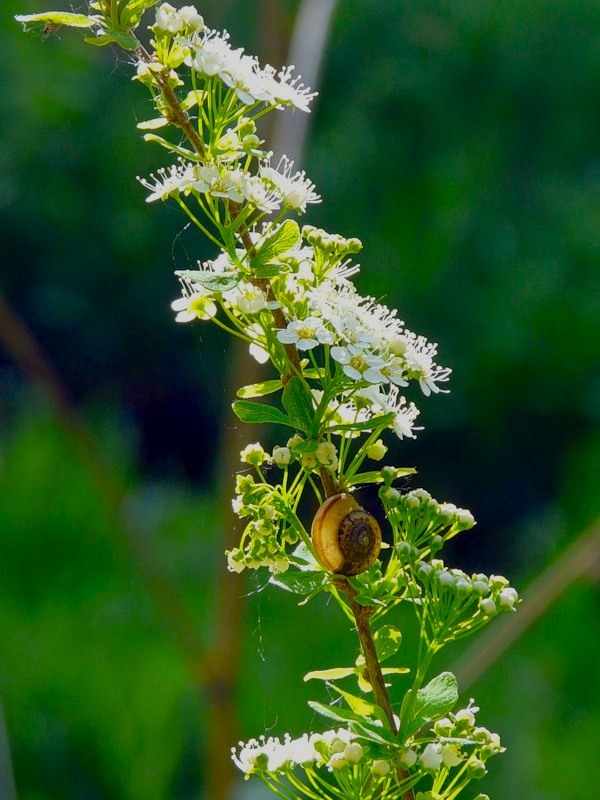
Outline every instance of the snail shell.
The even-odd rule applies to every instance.
[[[368,569],[379,556],[382,541],[380,528],[375,518],[359,506],[351,495],[344,493],[328,498],[318,510],[312,523],[311,536],[316,555],[322,565],[333,573],[349,576],[354,576]]]

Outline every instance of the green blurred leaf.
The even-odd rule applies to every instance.
[[[232,408],[237,417],[243,422],[253,424],[279,424],[294,428],[296,427],[289,418],[282,413],[279,409],[265,404],[255,403],[244,400],[239,400],[232,403]]]
[[[236,394],[240,398],[246,398],[266,396],[275,392],[282,388],[282,381],[279,379],[274,379],[244,386],[238,389]]]
[[[241,282],[241,276],[239,272],[230,272],[218,274],[209,271],[193,270],[182,270],[175,273],[177,275],[187,281],[201,285],[206,289],[212,292],[220,293],[232,290]]]
[[[323,680],[325,681],[341,679],[357,673],[357,667],[339,668],[334,668],[323,670],[312,671],[306,674],[303,679],[305,682],[314,679]]]
[[[85,15],[74,13],[57,11],[59,12],[46,12],[29,15],[19,15],[15,16],[15,20],[27,27],[29,25],[39,23],[52,26],[63,26],[81,28],[89,28],[98,23],[98,20],[89,17]]]
[[[310,432],[314,416],[314,409],[312,395],[304,382],[296,376],[289,379],[284,388],[282,396],[282,402],[284,407],[290,418],[298,429],[306,433]]]
[[[280,272],[284,269],[283,265],[273,265],[272,262],[280,255],[294,248],[300,242],[300,232],[298,224],[292,220],[286,220],[270,235],[262,245],[257,253],[251,260],[251,267],[257,277],[269,277]]]
[[[417,697],[412,718],[402,725],[401,736],[410,736],[420,729],[425,724],[440,718],[451,710],[458,700],[458,689],[456,677],[451,672],[443,672],[432,680],[417,693]],[[409,705],[407,699],[411,693],[406,693],[405,706]]]
[[[384,625],[374,633],[374,640],[380,661],[383,661],[396,653],[400,646],[402,639],[402,634],[400,630],[391,625]]]
[[[327,581],[327,576],[322,572],[300,572],[293,570],[270,576],[269,583],[297,595],[303,595],[312,594],[324,587]]]

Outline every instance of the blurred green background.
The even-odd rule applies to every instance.
[[[222,602],[244,594],[239,657],[230,659],[238,735],[300,733],[315,723],[305,702],[323,690],[301,680],[306,670],[349,662],[354,656],[354,638],[321,598],[303,608],[251,576],[243,586],[224,573],[223,516],[231,488],[217,461],[231,399],[230,344],[215,329],[175,326],[169,304],[179,293],[172,273],[212,254],[174,207],[144,204],[145,192],[135,180],[168,160],[159,149],[143,143],[134,123],[151,115],[143,87],[131,83],[125,56],[84,46],[77,34],[62,31],[46,41],[22,34],[12,15],[46,10],[46,0],[3,0],[0,18],[3,88],[0,110],[0,236],[2,241],[0,376],[0,689],[19,800],[155,800],[217,797],[210,754],[235,743],[220,740],[202,668],[190,655],[228,635]],[[446,556],[463,569],[506,573],[521,590],[582,535],[598,514],[600,245],[600,12],[596,0],[339,0],[304,164],[324,198],[305,221],[364,240],[359,288],[397,307],[409,327],[440,343],[440,362],[453,367],[451,394],[423,400],[419,440],[393,446],[393,463],[417,466],[415,485],[472,510],[480,524]],[[480,723],[499,731],[508,748],[480,787],[498,800],[597,799],[600,687],[598,660],[598,570],[590,569],[467,692],[482,708]],[[207,0],[196,4],[212,27],[228,27],[235,44],[270,54],[292,24],[299,2]],[[90,440],[68,434],[47,394],[17,365],[36,363],[24,349],[28,334],[35,338],[85,421]],[[233,789],[237,798],[261,797],[259,788],[240,782]],[[257,436],[251,428],[239,432],[239,448]],[[13,325],[15,312],[28,331]]]

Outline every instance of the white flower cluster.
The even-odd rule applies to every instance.
[[[444,543],[462,531],[470,529],[475,525],[475,520],[471,512],[448,502],[440,503],[432,497],[430,493],[421,488],[403,494],[391,486],[386,486],[381,489],[379,494],[394,532],[394,539],[397,551],[404,561],[415,561],[425,555],[439,551]]]
[[[241,319],[244,332],[253,340],[251,353],[261,361],[266,361],[277,344],[292,345],[313,359],[325,348],[324,359],[328,360],[336,374],[336,394],[329,393],[327,407],[323,412],[323,427],[340,428],[346,436],[354,436],[351,426],[359,422],[364,430],[371,419],[389,416],[388,425],[400,439],[416,437],[418,408],[400,393],[400,387],[407,387],[410,381],[417,381],[424,395],[442,391],[439,385],[448,380],[450,369],[435,364],[436,345],[406,329],[393,310],[371,298],[360,296],[349,279],[359,269],[342,258],[347,252],[359,249],[360,241],[331,236],[308,226],[302,233],[308,247],[300,243],[278,257],[282,271],[270,280],[276,300],[268,301],[264,290],[248,279],[242,280],[234,290],[210,291],[194,281],[207,273],[219,277],[237,274],[247,255],[241,248],[236,251],[236,264],[229,255],[222,253],[215,261],[200,264],[201,270],[182,272],[184,297],[172,303],[179,321],[211,318],[218,304]],[[280,306],[289,320],[286,328],[277,330],[274,342],[272,317],[261,312]],[[315,408],[322,402],[323,390],[313,389]],[[259,244],[267,234],[252,233],[252,242]]]
[[[306,734],[294,740],[287,733],[282,741],[276,737],[253,739],[246,743],[240,742],[240,750],[232,749],[232,758],[238,768],[247,775],[264,771],[275,774],[288,772],[298,766],[326,766],[332,769],[340,769],[350,763],[356,764],[363,758],[364,752],[352,733],[344,729],[326,731],[321,734]]]
[[[229,200],[239,204],[247,202],[260,212],[270,213],[284,209],[305,213],[307,204],[320,202],[322,198],[316,193],[314,184],[307,177],[304,171],[293,172],[293,162],[283,158],[276,169],[268,166],[268,156],[263,159],[264,166],[254,175],[230,162],[234,158],[241,158],[249,152],[242,139],[239,148],[233,152],[228,152],[225,158],[216,156],[210,163],[200,164],[189,162],[181,158],[175,166],[160,169],[148,179],[138,178],[141,184],[150,191],[146,201],[164,200],[177,194],[201,196],[208,195],[213,198]]]
[[[406,768],[419,767],[433,773],[465,765],[467,773],[474,778],[482,778],[486,773],[485,763],[491,756],[504,752],[499,736],[483,727],[476,726],[475,715],[479,710],[471,701],[467,707],[436,721],[433,726],[433,732],[436,737],[435,741],[413,744],[400,757],[400,761]]]
[[[286,545],[298,542],[298,531],[287,521],[285,503],[278,492],[278,488],[266,483],[257,483],[251,475],[238,475],[236,481],[236,496],[232,502],[233,510],[241,519],[250,518],[242,534],[239,547],[226,551],[228,570],[241,573],[245,568],[256,569],[266,566],[274,575],[286,572],[290,564],[286,551]],[[264,463],[264,452],[259,444],[255,444],[247,446],[242,453],[242,461],[257,466]]]
[[[302,84],[300,78],[293,76],[293,66],[278,71],[268,65],[262,69],[256,57],[245,55],[242,48],[232,49],[227,32],[217,32],[206,27],[203,19],[194,6],[185,6],[177,10],[167,2],[156,7],[156,21],[152,29],[156,36],[167,34],[176,35],[175,45],[188,51],[184,62],[198,73],[209,78],[217,76],[227,86],[235,92],[239,101],[245,104],[264,103],[277,107],[290,106],[309,111],[310,102],[316,94]]]

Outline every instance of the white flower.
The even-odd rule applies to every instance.
[[[152,202],[159,199],[163,199],[176,192],[180,192],[188,188],[194,180],[193,167],[183,161],[178,165],[174,165],[168,168],[162,168],[158,170],[156,174],[151,174],[150,179],[143,179],[138,176],[137,180],[146,188],[151,190],[151,194],[146,198],[146,202]]]
[[[306,176],[304,170],[291,175],[294,163],[284,156],[279,163],[277,169],[267,166],[262,167],[260,171],[260,177],[267,181],[286,207],[304,213],[308,203],[321,203],[321,198],[315,191],[315,186]]]
[[[451,372],[449,368],[438,367],[433,360],[437,352],[437,344],[427,342],[426,337],[418,336],[407,330],[405,334],[407,345],[406,350],[403,356],[406,362],[409,376],[418,378],[421,389],[425,396],[443,391],[436,384],[447,381]]]
[[[310,102],[317,93],[313,92],[302,84],[299,76],[292,79],[293,66],[285,67],[277,73],[273,67],[267,65],[260,73],[260,87],[257,94],[257,98],[275,105],[292,105],[306,112],[310,111]]]
[[[425,769],[438,770],[440,767],[442,762],[441,747],[439,743],[428,743],[426,746],[420,756],[420,761]]]
[[[217,308],[210,294],[201,288],[189,295],[178,299],[171,303],[171,308],[178,312],[175,319],[176,322],[188,322],[197,319],[206,320],[215,316],[217,312]]]
[[[463,758],[458,751],[456,745],[448,744],[441,745],[441,753],[442,763],[447,767],[454,767],[459,765],[463,760]]]
[[[242,192],[244,197],[258,209],[265,212],[270,213],[280,208],[281,202],[277,194],[264,180],[257,176],[252,176],[244,175],[242,186]]]
[[[329,469],[335,469],[338,465],[337,447],[332,442],[321,442],[318,447],[315,454],[319,463]]]
[[[192,188],[201,193],[207,193],[215,197],[227,198],[236,202],[241,202],[243,198],[242,188],[244,179],[244,174],[242,170],[236,168],[232,170],[222,169],[214,166],[200,166],[195,168],[195,179],[191,185]]]
[[[333,359],[342,365],[343,372],[349,377],[358,380],[365,380],[372,384],[388,382],[380,369],[385,363],[384,359],[374,355],[366,353],[362,348],[356,345],[349,345],[345,347],[336,346],[331,348],[331,355]]]
[[[295,320],[289,323],[286,329],[279,330],[277,334],[278,340],[285,344],[294,344],[299,350],[304,351],[312,349],[320,344],[331,344],[335,339],[333,334],[323,326],[322,320],[315,317],[309,317],[304,320]]]
[[[244,314],[249,315],[258,313],[262,310],[267,307],[267,298],[263,290],[248,282],[243,281],[233,290],[228,295],[228,300],[233,306],[238,308]]]
[[[247,445],[241,452],[240,457],[242,462],[255,466],[260,466],[268,460],[268,456],[259,442]]]
[[[156,9],[156,27],[162,30],[172,33],[177,33],[185,26],[185,22],[177,9],[176,9],[168,3],[164,3]]]
[[[412,402],[408,405],[403,405],[396,413],[393,423],[393,429],[399,439],[408,438],[415,438],[414,430],[422,430],[414,425],[416,418],[420,413],[416,406]],[[405,398],[401,398],[401,402],[406,402]]]

